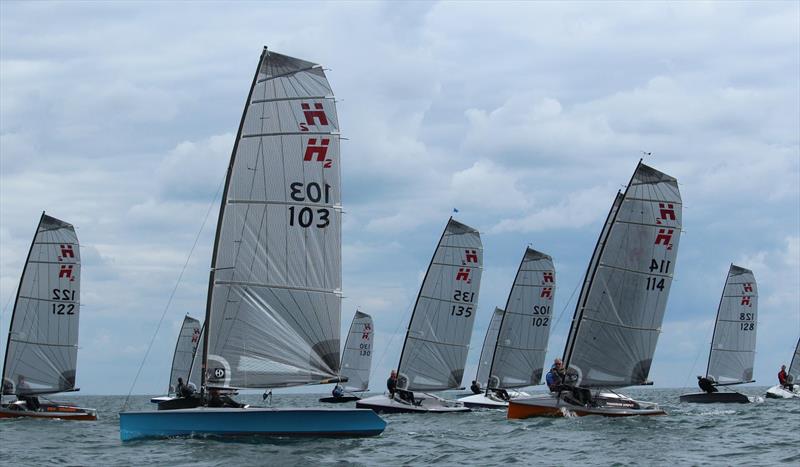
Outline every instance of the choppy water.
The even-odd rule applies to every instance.
[[[800,464],[800,400],[767,400],[762,403],[701,405],[678,403],[678,389],[633,389],[625,393],[640,399],[658,402],[669,412],[669,416],[616,419],[597,417],[558,419],[506,420],[505,412],[488,410],[462,414],[432,415],[397,414],[384,416],[388,423],[386,431],[380,437],[355,439],[277,439],[241,438],[233,440],[199,439],[177,439],[119,442],[118,413],[124,398],[117,396],[81,396],[60,398],[98,409],[100,419],[96,422],[74,422],[21,419],[0,421],[0,465],[189,465],[193,466],[266,465],[391,465],[408,464],[471,465],[532,464],[557,465],[579,464],[624,465],[749,465]],[[275,395],[275,406],[316,406],[318,395]],[[149,397],[139,396],[132,400],[131,409],[151,409]],[[762,394],[766,388],[747,387],[742,392],[753,395]],[[262,401],[259,395],[248,395],[241,398],[256,405]]]

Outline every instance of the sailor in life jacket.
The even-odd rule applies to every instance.
[[[785,365],[782,365],[779,373],[778,374],[779,383],[781,386],[790,390],[793,390],[793,379],[792,375],[787,374]]]
[[[556,358],[553,365],[549,371],[546,375],[546,382],[550,391],[555,392],[559,391],[561,386],[563,385],[566,377],[566,370],[564,369],[562,360],[560,358]]]

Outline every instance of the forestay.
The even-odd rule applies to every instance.
[[[752,271],[732,264],[729,270],[718,309],[707,370],[707,375],[721,385],[749,382],[753,381],[753,369],[755,354],[758,300],[757,285]]]
[[[75,385],[80,307],[80,250],[77,237],[73,226],[43,213],[38,226],[25,264],[17,294],[10,326],[3,371],[3,394],[44,394],[76,390]]]
[[[550,331],[552,315],[552,307],[556,284],[554,265],[551,257],[533,249],[527,248],[519,267],[506,304],[506,310],[500,328],[491,369],[489,387],[494,388],[515,388],[540,384]]]
[[[398,388],[413,391],[432,391],[458,388],[461,384],[477,307],[482,268],[482,244],[478,231],[451,218],[448,223],[440,240],[426,274],[412,314],[399,364]]]
[[[349,380],[343,385],[347,391],[366,391],[369,385],[370,371],[372,356],[372,347],[374,334],[372,317],[364,312],[356,311],[347,336],[342,356],[341,375]]]
[[[578,302],[565,354],[565,362],[576,383],[585,387],[621,387],[646,383],[663,319],[675,265],[681,228],[681,199],[676,179],[645,165],[640,161],[617,209],[612,208],[606,228],[598,243],[595,264],[591,265]]]
[[[797,344],[795,350],[792,360],[790,364],[788,373],[793,376],[793,381],[798,381],[798,378],[800,378],[800,338]]]
[[[178,378],[180,377],[184,382],[188,382],[193,360],[199,343],[201,326],[199,320],[187,315],[186,315],[182,324],[174,352],[169,382],[169,387],[168,392],[171,394],[175,392]]]
[[[492,363],[492,359],[494,352],[500,327],[504,312],[501,308],[496,307],[490,321],[484,340],[479,361],[476,379],[480,384],[488,384],[489,380],[489,375]]]
[[[319,65],[265,50],[261,57],[247,101],[228,170],[213,257],[206,325],[208,380],[209,386],[228,386],[244,388],[267,388],[317,383],[337,378],[340,364],[341,214],[339,148],[339,130],[333,95],[323,70]]]

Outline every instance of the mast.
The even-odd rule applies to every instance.
[[[451,215],[438,242],[428,266],[426,273],[420,286],[416,301],[408,324],[407,331],[397,368],[398,374],[399,377],[399,369],[401,365],[406,347],[406,346],[413,321],[422,292],[422,288],[430,272],[432,264],[435,258],[439,245],[442,241],[447,230],[447,227],[452,219]]]
[[[499,339],[502,333],[503,325],[505,321],[508,309],[510,304],[511,294],[520,274],[521,270],[526,258],[529,247],[523,256],[522,260],[521,260],[510,291],[506,303],[498,331],[498,335],[495,344],[489,369],[489,379],[487,382],[486,392],[488,393],[489,389],[489,382],[491,381],[492,377]]]
[[[725,293],[725,290],[731,273],[728,273],[722,290],[714,323],[714,329],[712,333],[712,337],[711,341],[709,345],[709,352],[707,364],[706,377],[708,377],[710,366],[714,339],[716,334],[717,326],[719,319],[720,312]],[[733,266],[732,262],[729,267],[729,272],[732,265]]]
[[[0,398],[4,394],[6,370],[8,362],[8,352],[10,347],[11,337],[20,292],[27,269],[27,266],[43,219],[45,215],[45,211],[42,211],[39,222],[37,226],[23,267],[23,271],[16,291],[14,307],[12,311],[12,316],[10,321],[4,360],[2,376],[2,381],[0,381]]]
[[[206,383],[209,342],[209,329],[205,325],[210,322],[210,318],[212,306],[212,296],[214,285],[216,262],[219,245],[220,235],[223,223],[225,209],[235,160],[245,121],[246,114],[257,82],[259,72],[268,54],[267,46],[265,46],[260,57],[247,98],[243,111],[226,174],[224,189],[222,194],[214,245],[212,253],[212,259],[209,277],[209,283],[207,299],[207,304],[204,323],[203,344],[203,352],[201,364],[201,396],[204,395]]]

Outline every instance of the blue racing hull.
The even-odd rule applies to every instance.
[[[244,436],[257,435],[273,437],[353,437],[376,436],[384,431],[386,423],[371,410],[361,409],[330,409],[232,408],[201,408],[155,411],[129,412],[120,413],[120,437],[122,441],[146,438],[158,438],[178,436]]]

